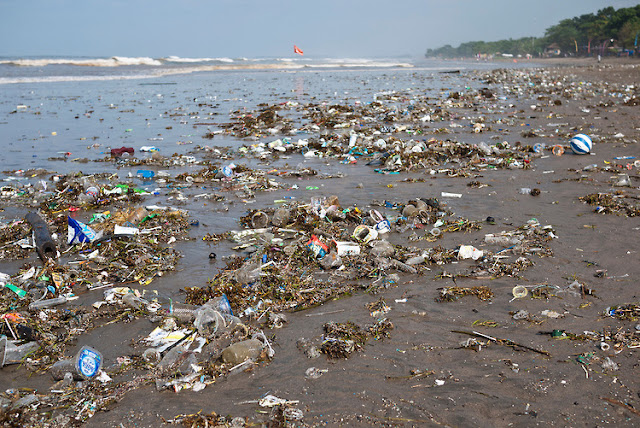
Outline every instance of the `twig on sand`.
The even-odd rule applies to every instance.
[[[526,349],[546,356],[550,356],[549,352],[531,347],[514,342],[508,339],[501,339],[497,338],[474,331],[470,332],[458,330],[451,330],[455,333],[465,334],[478,337],[482,337],[490,340],[498,344],[515,348],[517,347]]]
[[[617,400],[606,397],[600,397],[600,399],[619,406],[624,408],[629,411],[639,416],[640,416],[640,411],[637,410],[630,406],[630,405]]]

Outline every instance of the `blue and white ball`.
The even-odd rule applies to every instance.
[[[588,154],[591,150],[593,146],[592,141],[590,137],[584,134],[576,134],[570,141],[570,147],[574,153],[580,155],[584,154]]]

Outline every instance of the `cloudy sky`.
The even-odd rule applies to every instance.
[[[448,43],[454,46],[467,41],[542,36],[545,29],[563,19],[595,12],[607,6],[617,8],[635,6],[640,2],[625,0],[368,0],[329,0],[319,1],[297,0],[0,0],[0,56],[138,56],[161,57],[173,55],[183,57],[292,57],[293,44],[297,44],[310,57],[356,58],[361,57],[422,56],[428,48],[436,48]]]

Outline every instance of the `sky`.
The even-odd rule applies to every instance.
[[[421,57],[429,49],[449,44],[455,47],[464,42],[482,40],[486,41],[544,35],[545,29],[564,19],[595,12],[607,6],[618,8],[636,6],[640,1],[620,0],[385,0],[326,0],[320,1],[294,0],[0,0],[0,56],[31,56],[146,57],[231,58],[292,57],[294,43],[302,49],[307,57],[324,58]]]

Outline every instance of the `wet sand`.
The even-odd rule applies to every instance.
[[[638,174],[640,107],[627,99],[639,96],[638,63],[605,62],[601,64],[568,64],[544,69],[470,72],[462,76],[497,94],[507,92],[508,101],[471,96],[444,106],[453,116],[439,123],[428,122],[424,137],[470,143],[547,144],[541,155],[532,155],[529,169],[475,169],[472,176],[451,177],[422,168],[398,174],[376,174],[364,162],[342,166],[334,159],[312,160],[304,164],[321,171],[345,171],[344,178],[323,180],[316,177],[282,179],[288,185],[299,184],[298,199],[337,194],[342,206],[380,209],[387,216],[399,214],[371,203],[386,200],[404,204],[414,198],[438,198],[454,216],[481,222],[482,230],[446,233],[437,242],[409,241],[413,229],[391,232],[387,240],[398,246],[455,248],[462,244],[497,253],[501,248],[484,243],[485,234],[517,229],[534,219],[557,235],[547,243],[552,256],[525,255],[534,264],[516,277],[465,276],[476,262],[462,259],[450,264],[426,264],[418,276],[400,272],[400,281],[371,294],[361,290],[311,309],[290,313],[284,328],[265,330],[276,351],[273,359],[219,378],[201,392],[158,390],[150,384],[131,391],[84,421],[83,426],[159,426],[177,416],[202,412],[243,418],[247,424],[268,422],[270,410],[254,402],[268,393],[292,401],[304,414],[303,420],[288,422],[293,426],[538,426],[637,426],[639,419],[638,319],[623,320],[604,315],[606,308],[638,302],[638,217],[593,212],[595,208],[577,198],[594,193],[623,193],[637,208]],[[190,284],[190,268],[215,275],[224,262],[206,260],[207,253],[232,254],[229,242],[211,246],[201,240],[203,233],[240,228],[235,220],[251,208],[273,207],[282,192],[257,192],[252,205],[230,204],[230,212],[198,204],[188,206],[191,218],[199,218],[203,226],[190,232],[196,240],[180,244],[185,257],[178,270],[162,279],[164,288],[176,290]],[[347,359],[309,358],[295,344],[302,337],[319,343],[325,322],[353,322],[362,326],[375,321],[366,305],[383,298],[391,309],[385,316],[394,325],[389,337],[370,341]],[[127,322],[100,326],[81,335],[78,344],[99,347],[109,366],[121,355],[140,354],[145,348],[131,344],[147,334],[157,325],[143,316]],[[47,373],[33,375],[19,366],[7,366],[0,371],[1,389],[31,387],[46,393],[52,382]],[[439,288],[488,286],[494,296],[486,302],[470,295],[451,302],[438,302]],[[566,137],[578,133],[591,134],[595,144],[591,155],[572,155]],[[549,287],[546,295],[513,299],[512,290],[516,285]],[[307,379],[304,372],[311,367],[327,370],[318,379]],[[631,187],[615,187],[620,172],[629,175]],[[558,143],[567,146],[563,156],[554,156],[548,148]],[[316,279],[332,283],[331,271],[316,270]],[[114,381],[130,380],[145,373],[133,370]],[[538,188],[540,195],[521,194],[521,188]],[[512,315],[524,309],[530,315],[517,321]],[[473,133],[473,123],[485,123],[483,132]],[[583,286],[576,295],[569,286],[576,281]],[[442,198],[442,192],[461,194],[461,198]],[[454,161],[432,169],[457,167]],[[504,252],[512,263],[520,255]],[[303,191],[308,186],[319,186],[318,191]],[[95,295],[80,300],[89,305]],[[449,126],[447,135],[435,131]],[[633,155],[636,159],[614,159]],[[496,224],[483,221],[490,216]],[[616,364],[607,366],[607,357]]]

